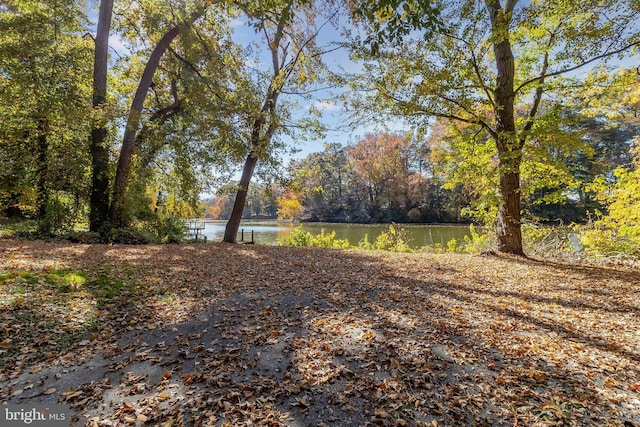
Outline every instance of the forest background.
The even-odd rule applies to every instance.
[[[225,241],[234,241],[241,217],[275,217],[308,221],[357,222],[472,222],[486,225],[499,252],[522,254],[522,225],[527,223],[576,224],[586,250],[600,254],[640,255],[640,181],[638,143],[640,95],[638,60],[640,2],[636,1],[556,2],[524,1],[382,1],[174,1],[101,2],[96,30],[93,9],[80,1],[9,1],[0,6],[0,215],[7,218],[35,218],[39,235],[66,234],[83,225],[91,231],[82,237],[113,241],[145,231],[167,241],[180,234],[183,218],[206,215],[229,220]]]

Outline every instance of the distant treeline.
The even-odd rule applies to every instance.
[[[477,145],[475,161],[462,161],[456,154],[458,141],[444,123],[439,123],[426,143],[413,141],[410,136],[384,133],[368,135],[355,145],[327,144],[323,150],[291,164],[285,179],[278,183],[258,183],[251,186],[245,209],[245,218],[269,218],[292,219],[306,222],[401,223],[461,223],[490,221],[497,208],[497,165],[487,147],[489,140]],[[607,129],[586,117],[574,125],[593,130],[582,139],[583,149],[561,153],[557,149],[552,163],[547,155],[536,161],[530,160],[530,172],[526,170],[523,203],[525,219],[543,223],[586,223],[593,212],[606,211],[607,207],[594,191],[587,191],[596,178],[608,174],[612,176],[616,167],[632,162],[629,139],[636,127],[630,126]],[[228,219],[233,203],[233,184],[206,202],[206,216],[217,219]]]

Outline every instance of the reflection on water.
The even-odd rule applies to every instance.
[[[327,233],[336,232],[336,239],[347,239],[352,246],[357,246],[364,238],[365,234],[368,235],[369,242],[374,242],[378,235],[387,229],[389,225],[379,224],[372,225],[364,224],[307,223],[295,224],[285,222],[260,220],[262,221],[243,221],[240,226],[237,239],[241,240],[241,233],[244,232],[244,241],[251,241],[251,235],[253,230],[253,237],[256,244],[269,245],[275,245],[278,238],[286,238],[299,224],[306,231],[317,234],[323,230]],[[410,237],[409,245],[414,248],[439,244],[446,246],[447,242],[453,239],[461,241],[469,234],[469,227],[465,225],[424,225],[402,224],[398,227],[405,229]],[[226,224],[226,221],[207,221],[203,233],[211,243],[222,241]]]

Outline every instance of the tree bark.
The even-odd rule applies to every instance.
[[[496,124],[495,129],[495,135],[499,158],[499,182],[500,202],[496,228],[499,252],[520,255],[524,255],[522,243],[521,220],[520,168],[522,156],[523,142],[517,138],[515,122],[515,93],[514,89],[515,71],[515,61],[509,39],[509,25],[512,11],[516,1],[512,0],[508,2],[506,8],[502,9],[498,0],[488,0],[487,5],[492,25],[492,32],[495,38],[493,46],[497,70],[494,111]]]
[[[268,92],[259,116],[253,123],[251,138],[251,150],[246,159],[238,190],[230,218],[226,225],[223,241],[229,243],[236,243],[236,238],[244,209],[248,192],[248,188],[256,165],[258,161],[258,154],[265,146],[269,144],[278,127],[277,123],[272,119],[276,112],[276,106],[279,95],[279,87],[272,87]],[[271,116],[271,122],[267,125],[267,115]],[[278,75],[277,68],[275,74],[276,77]]]
[[[521,201],[520,182],[519,161],[509,159],[506,164],[499,167],[505,169],[500,171],[499,187],[500,189],[500,204],[498,212],[497,230],[498,248],[499,252],[524,256],[522,241],[521,224]]]
[[[226,225],[223,241],[229,243],[237,243],[237,235],[245,205],[251,178],[258,160],[257,156],[252,150],[246,158],[238,189],[234,203],[231,215]]]
[[[106,145],[107,133],[106,122],[101,116],[99,120],[93,127],[91,133],[90,151],[92,158],[92,175],[90,199],[89,227],[91,231],[102,231],[107,224],[109,207],[109,175],[108,171],[109,161],[108,149]],[[93,97],[92,104],[95,110],[105,105],[107,92],[108,44],[113,5],[113,0],[101,0],[95,42],[95,51],[93,77]]]
[[[36,138],[37,144],[37,159],[36,192],[36,201],[39,221],[41,221],[46,217],[49,200],[47,187],[48,175],[48,153],[49,149],[48,142],[48,128],[46,119],[41,119],[38,123],[38,133]],[[48,232],[50,230],[40,230]]]

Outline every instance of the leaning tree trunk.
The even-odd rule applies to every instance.
[[[251,150],[246,158],[236,197],[230,218],[226,225],[223,241],[229,243],[236,243],[238,230],[242,217],[248,192],[249,185],[256,165],[258,161],[258,154],[271,140],[277,129],[277,124],[273,120],[267,127],[265,132],[263,129],[266,122],[266,115],[275,115],[276,106],[279,94],[277,88],[269,91],[259,117],[254,123],[251,138]]]
[[[107,127],[103,117],[99,117],[98,121],[93,127],[91,133],[90,151],[92,159],[92,176],[90,200],[89,227],[91,231],[102,231],[107,224],[109,207],[109,154],[106,146],[107,134]],[[98,109],[105,104],[107,92],[108,44],[113,5],[113,0],[101,0],[100,4],[97,31],[95,41],[95,51],[93,77],[93,97],[92,104],[94,109]]]
[[[259,114],[253,123],[251,137],[251,149],[246,159],[235,200],[231,216],[226,226],[223,241],[229,243],[236,243],[238,230],[246,201],[249,186],[259,155],[270,143],[278,127],[278,123],[276,119],[276,107],[282,85],[287,77],[287,73],[281,73],[281,59],[278,54],[280,50],[280,44],[284,33],[284,26],[295,1],[289,1],[280,15],[278,23],[278,28],[273,40],[269,42],[269,48],[271,52],[273,68],[273,75],[270,86],[266,94],[265,101]]]
[[[154,49],[145,67],[130,109],[124,135],[117,167],[112,199],[109,213],[111,222],[115,226],[124,226],[127,222],[125,211],[126,190],[129,179],[132,156],[134,151],[135,145],[136,134],[139,128],[141,116],[147,92],[151,86],[153,77],[161,59],[164,53],[168,48],[171,42],[177,37],[180,32],[180,24],[170,30],[163,36]]]
[[[250,152],[245,161],[239,185],[231,215],[226,225],[223,241],[229,243],[236,243],[238,231],[242,217],[250,183],[258,158],[254,151]]]
[[[192,13],[188,19],[172,28],[163,36],[155,47],[145,67],[130,109],[122,143],[120,155],[118,161],[111,204],[109,214],[112,223],[117,226],[126,225],[127,221],[125,211],[126,192],[129,179],[132,156],[134,151],[136,138],[147,92],[151,86],[153,77],[161,59],[173,40],[178,36],[182,28],[192,24],[202,16],[207,8],[217,2],[213,0],[206,0],[200,9]]]
[[[500,203],[497,222],[497,232],[498,248],[500,252],[519,255],[524,255],[522,243],[521,220],[520,168],[522,156],[523,142],[517,138],[515,122],[515,93],[514,89],[515,69],[515,61],[509,39],[509,30],[510,16],[516,1],[512,0],[507,1],[506,11],[502,9],[498,0],[487,0],[487,5],[492,25],[492,31],[495,38],[493,46],[497,70],[494,111],[496,123],[495,129],[499,160],[499,179]]]

